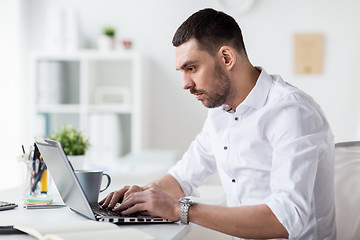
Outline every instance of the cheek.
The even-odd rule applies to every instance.
[[[202,71],[200,72],[196,72],[198,73],[194,74],[194,78],[197,86],[201,88],[207,88],[212,85],[213,79],[214,76],[212,75],[210,71]]]

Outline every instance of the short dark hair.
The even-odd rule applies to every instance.
[[[174,35],[172,42],[175,47],[177,47],[191,39],[195,39],[198,41],[200,49],[206,50],[210,55],[215,55],[221,45],[227,44],[246,56],[246,51],[241,30],[235,19],[225,13],[208,8],[206,8],[193,14],[179,27]]]

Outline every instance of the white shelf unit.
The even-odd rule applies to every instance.
[[[119,158],[130,153],[139,153],[142,148],[142,118],[141,114],[142,104],[142,58],[139,53],[131,50],[127,51],[99,52],[100,51],[83,51],[67,53],[55,53],[41,52],[33,53],[31,59],[31,69],[33,78],[35,111],[35,134],[46,137],[63,125],[71,125],[85,133],[90,139],[92,146],[87,155],[92,160],[110,158]]]

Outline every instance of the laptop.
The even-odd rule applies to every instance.
[[[72,210],[90,219],[105,222],[111,222],[117,224],[148,223],[170,223],[172,221],[158,217],[145,215],[127,216],[121,214],[121,213],[102,208],[98,203],[90,204],[74,172],[73,168],[61,146],[60,142],[36,137],[35,142],[43,158],[48,169],[51,173],[52,178],[65,204]]]

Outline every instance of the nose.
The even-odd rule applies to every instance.
[[[185,73],[183,75],[182,82],[182,86],[184,90],[187,90],[195,87],[195,84],[193,80],[192,80],[190,76]]]

